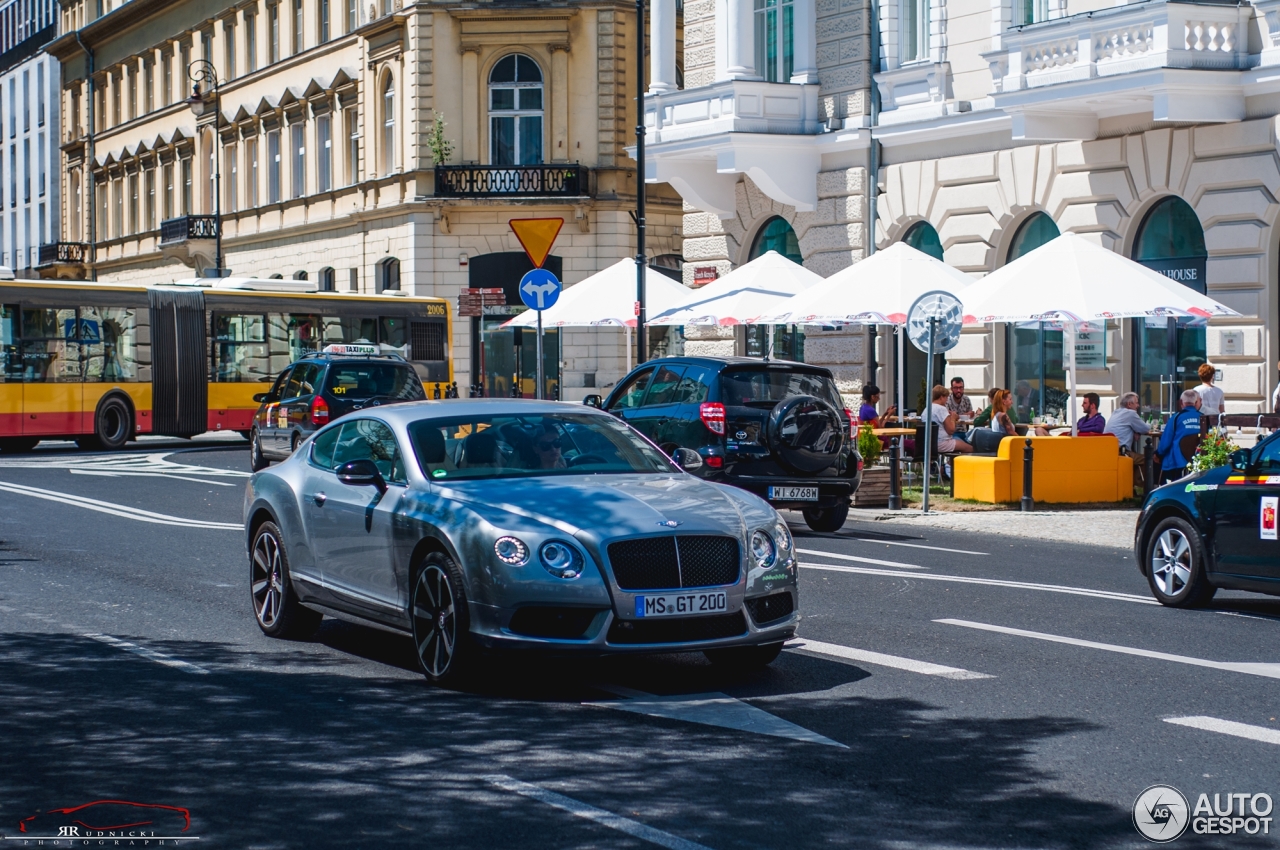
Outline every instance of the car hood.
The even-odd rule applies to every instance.
[[[776,515],[768,504],[745,492],[683,474],[656,474],[652,475],[580,475],[527,479],[501,479],[461,482],[436,490],[441,496],[466,504],[472,511],[496,525],[510,528],[531,523],[554,527],[564,533],[598,539],[660,533],[665,531],[726,533],[741,536],[747,527],[771,522]]]

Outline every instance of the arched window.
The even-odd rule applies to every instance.
[[[378,291],[397,291],[401,289],[400,272],[400,264],[398,259],[393,257],[382,260],[378,265]]]
[[[1203,320],[1149,318],[1134,320],[1134,383],[1143,411],[1175,413],[1174,401],[1182,391],[1198,385],[1197,368],[1206,361],[1206,332]],[[1151,208],[1141,222],[1133,248],[1133,260],[1201,293],[1206,293],[1207,253],[1202,225],[1194,209],[1181,197],[1171,196],[1162,199]]]
[[[336,279],[335,270],[331,267],[325,267],[319,271],[319,291],[326,292],[336,291]]]
[[[300,281],[304,281],[308,280],[308,273],[304,270],[298,270],[293,273],[292,279]]]
[[[382,170],[384,175],[393,173],[395,168],[396,132],[396,118],[394,80],[392,76],[388,74],[384,83],[382,99]]]
[[[537,64],[529,57],[519,54],[512,54],[501,59],[494,66],[489,76],[490,132],[490,158],[493,165],[518,165],[539,164],[543,162],[543,75]]]
[[[283,275],[280,273],[272,273],[268,279],[279,280],[283,279]]]
[[[802,263],[803,259],[795,232],[785,219],[777,216],[767,221],[758,233],[750,251],[749,259],[754,259],[772,250],[797,263]]]
[[[920,221],[911,226],[901,240],[906,244],[941,261],[945,258],[943,248],[938,234],[932,225],[925,221]]]
[[[1036,212],[1022,223],[1015,234],[1008,252],[1007,262],[1011,262],[1059,236],[1060,232],[1058,227],[1048,215],[1042,212]]]

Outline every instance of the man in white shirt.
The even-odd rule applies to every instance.
[[[1140,452],[1135,444],[1136,436],[1150,433],[1150,426],[1138,415],[1139,397],[1137,393],[1127,392],[1120,397],[1119,406],[1112,414],[1105,426],[1104,433],[1116,435],[1122,451],[1128,454]]]
[[[932,390],[931,419],[937,429],[937,443],[939,451],[945,453],[957,452],[964,453],[973,452],[973,447],[962,438],[956,438],[955,433],[958,420],[958,414],[948,409],[946,404],[949,394],[947,388],[942,385],[935,385]]]
[[[1202,415],[1215,417],[1224,411],[1224,394],[1222,390],[1214,386],[1214,381],[1216,370],[1211,364],[1205,363],[1198,368],[1198,374],[1202,381],[1201,385],[1195,388],[1201,399],[1202,404],[1200,410]]]

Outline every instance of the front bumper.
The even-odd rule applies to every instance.
[[[777,509],[829,508],[849,504],[860,482],[860,474],[854,478],[787,478],[758,476],[741,476],[731,475],[720,478],[719,482],[743,489],[756,495]],[[768,494],[771,487],[818,487],[818,501],[795,501],[770,499]]]

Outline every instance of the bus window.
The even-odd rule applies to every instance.
[[[85,381],[117,382],[150,380],[149,369],[149,346],[139,346],[139,325],[148,326],[148,310],[136,308],[115,308],[81,307],[80,314],[81,345],[85,360],[84,373]]]
[[[410,343],[409,328],[410,322],[409,318],[393,317],[382,317],[380,321],[381,329],[380,342],[384,352],[391,348],[407,360],[410,356]]]
[[[322,320],[319,316],[292,314],[288,314],[285,322],[288,332],[289,354],[291,362],[300,359],[308,353],[319,351],[322,346]]]
[[[22,362],[21,355],[18,345],[18,325],[19,309],[17,305],[0,305],[0,354],[3,358],[3,368],[0,372],[0,381],[11,382],[22,380]]]
[[[27,382],[79,382],[81,378],[80,354],[77,333],[77,317],[75,308],[22,309],[22,342],[23,380]]]
[[[219,313],[214,315],[214,340],[215,380],[219,382],[254,382],[271,380],[287,363],[273,370],[268,353],[266,335],[266,320],[263,314],[225,314]]]
[[[321,319],[323,326],[323,339],[325,344],[334,343],[357,343],[376,344],[378,328],[376,319],[372,317],[348,317],[326,316]]]

